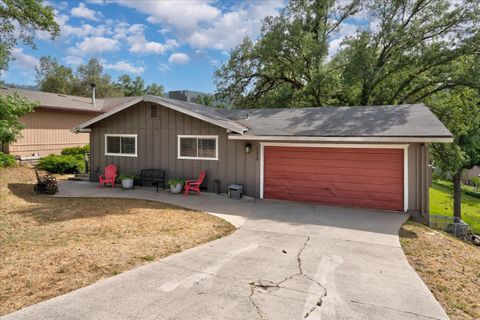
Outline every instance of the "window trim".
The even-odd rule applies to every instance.
[[[218,135],[177,135],[177,159],[188,160],[218,160]],[[215,141],[215,156],[214,158],[202,157],[197,157],[181,156],[181,139],[183,138],[196,138],[197,140],[197,155],[198,153],[198,139],[214,139]]]
[[[105,146],[104,144],[105,152],[105,156],[110,156],[129,157],[138,157],[138,135],[136,134],[105,134]],[[135,154],[115,153],[108,153],[107,150],[108,150],[107,145],[107,138],[109,137],[126,137],[135,138]],[[120,145],[121,147],[121,142]]]

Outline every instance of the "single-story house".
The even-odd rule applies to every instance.
[[[407,211],[421,220],[428,220],[429,200],[428,190],[431,178],[428,162],[428,142],[453,142],[452,135],[424,104],[357,107],[332,107],[293,109],[243,109],[233,110],[221,109],[149,95],[145,95],[127,102],[74,128],[73,132],[90,132],[92,181],[96,181],[95,167],[102,171],[107,164],[115,164],[121,173],[139,174],[142,168],[157,168],[165,170],[168,178],[196,178],[202,169],[207,173],[206,189],[212,190],[214,181],[219,180],[221,191],[225,192],[229,184],[242,184],[246,195],[260,198],[277,199],[397,211]]]
[[[6,152],[20,157],[45,156],[52,153],[57,154],[64,148],[85,145],[89,143],[89,134],[75,134],[71,132],[71,128],[76,126],[101,114],[113,108],[117,105],[132,99],[127,97],[118,98],[96,99],[52,93],[30,90],[14,88],[2,88],[0,90],[0,95],[10,95],[16,93],[28,99],[39,103],[38,107],[34,108],[34,112],[28,113],[20,119],[26,128],[22,132],[22,137],[15,142],[10,144],[0,144],[0,151]]]
[[[463,183],[467,183],[472,180],[470,179],[476,177],[480,177],[480,166],[474,166],[474,167],[468,170],[466,170],[462,178],[462,180],[465,182]]]

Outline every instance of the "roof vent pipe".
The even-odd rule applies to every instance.
[[[96,85],[93,83],[90,84],[92,88],[92,102],[91,100],[92,105],[96,106]]]

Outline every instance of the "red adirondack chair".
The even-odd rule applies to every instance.
[[[104,174],[103,175],[99,175],[99,179],[100,185],[101,186],[107,183],[111,183],[113,189],[115,186],[115,182],[117,175],[117,167],[114,165],[107,165],[104,170]]]
[[[188,196],[189,191],[195,191],[198,193],[200,193],[200,186],[202,183],[205,177],[205,171],[201,171],[200,174],[199,179],[197,180],[186,180],[185,185],[185,191],[184,196]]]

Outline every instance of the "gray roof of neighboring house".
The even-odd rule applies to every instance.
[[[256,109],[234,110],[218,110],[225,116],[249,128],[245,135],[260,136],[303,136],[310,137],[314,136],[321,137],[452,137],[452,135],[439,119],[423,104],[409,104],[411,105],[369,106],[343,107],[329,107],[294,109]]]
[[[22,96],[30,100],[37,101],[40,107],[65,110],[88,112],[95,112],[102,113],[112,109],[116,106],[131,100],[136,97],[100,98],[102,99],[97,98],[95,105],[91,103],[91,98],[52,93],[39,91],[14,88],[0,88],[0,95],[4,95],[17,93]]]

